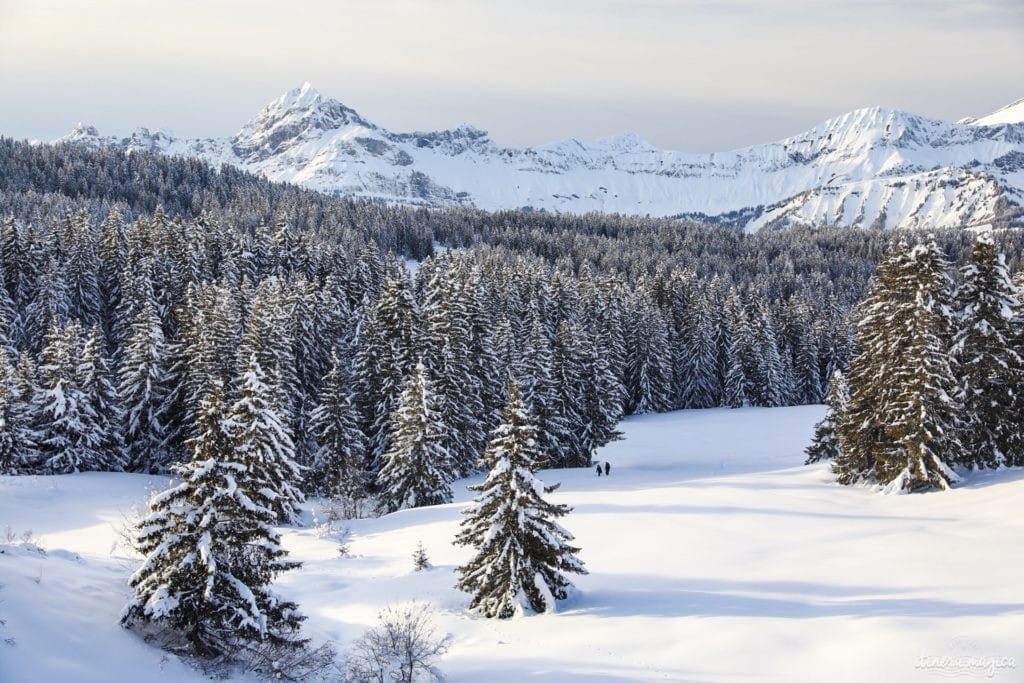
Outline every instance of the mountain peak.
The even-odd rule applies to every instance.
[[[296,88],[290,90],[278,98],[275,103],[287,108],[293,108],[306,109],[311,107],[323,98],[321,94],[314,88],[310,82],[306,81]]]

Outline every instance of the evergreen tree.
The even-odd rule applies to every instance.
[[[718,382],[718,357],[717,332],[711,307],[712,303],[707,293],[702,293],[693,300],[683,323],[680,342],[682,346],[680,361],[682,370],[680,403],[683,408],[708,408],[718,405],[721,389]]]
[[[106,447],[108,436],[101,419],[96,412],[96,405],[84,391],[77,361],[81,356],[84,343],[82,330],[76,323],[61,327],[55,320],[46,337],[39,370],[40,382],[32,399],[31,415],[34,422],[32,426],[42,470],[48,473],[67,473],[85,471],[104,471],[120,469],[119,454],[110,452]]]
[[[827,459],[833,461],[841,457],[841,447],[837,433],[837,426],[844,418],[844,412],[849,402],[849,394],[845,379],[838,369],[833,375],[829,383],[829,389],[826,401],[827,407],[825,415],[821,421],[817,423],[811,445],[805,451],[807,458],[805,465]]]
[[[234,458],[247,464],[249,477],[265,489],[262,495],[266,498],[266,505],[281,523],[293,523],[297,518],[297,504],[304,500],[299,487],[301,472],[294,459],[295,451],[291,435],[280,414],[280,409],[273,391],[266,381],[266,376],[254,355],[236,381],[238,399],[231,407],[225,420],[225,428],[231,439],[232,446],[236,452]]]
[[[343,362],[334,351],[331,368],[324,379],[317,406],[311,414],[311,426],[315,435],[317,446],[307,476],[307,490],[326,496],[346,495],[355,498],[364,492],[367,484],[363,467],[365,460],[365,437],[359,427],[350,378]]]
[[[898,317],[906,314],[906,294],[899,289],[901,273],[908,267],[909,247],[904,243],[898,243],[878,266],[876,277],[867,296],[858,306],[855,345],[859,352],[852,360],[847,377],[850,398],[847,409],[838,426],[841,455],[832,462],[839,484],[853,484],[878,480],[878,464],[886,450],[891,448],[891,441],[886,433],[886,425],[890,419],[895,390],[891,377],[899,361],[895,344]]]
[[[280,573],[299,567],[299,563],[288,560],[273,525],[278,517],[273,510],[278,501],[259,474],[266,467],[257,451],[237,449],[236,438],[225,428],[223,399],[217,390],[205,399],[200,415],[200,428],[191,462],[174,470],[183,482],[151,499],[149,514],[138,527],[136,543],[145,560],[129,581],[135,593],[122,614],[121,623],[127,627],[142,623],[169,627],[180,634],[194,653],[201,656],[234,655],[240,643],[265,641],[277,645],[300,646],[305,642],[297,637],[302,618],[295,603],[282,599],[269,590],[269,584]]]
[[[878,475],[890,490],[913,491],[929,488],[946,489],[959,478],[950,468],[963,457],[961,444],[958,439],[958,415],[961,407],[956,403],[956,382],[951,358],[948,352],[951,333],[951,284],[948,274],[949,265],[934,243],[914,247],[911,251],[908,265],[899,284],[900,291],[909,293],[912,298],[906,315],[898,320],[898,337],[893,341],[900,350],[900,361],[891,377],[884,378],[895,385],[897,394],[886,430],[895,447],[883,451]]]
[[[566,573],[587,574],[583,564],[576,556],[580,549],[569,545],[574,538],[555,521],[570,511],[569,507],[544,501],[542,494],[551,494],[558,486],[547,487],[533,475],[537,458],[543,456],[536,447],[536,428],[524,404],[518,385],[512,380],[509,389],[509,401],[503,413],[503,421],[494,432],[485,454],[485,460],[491,469],[485,481],[472,489],[479,494],[467,511],[455,543],[473,547],[476,553],[469,563],[459,568],[458,588],[473,595],[470,606],[486,617],[508,618],[527,611],[544,612],[554,610],[557,601],[566,598],[572,587]]]
[[[171,464],[172,456],[167,443],[167,430],[170,390],[169,366],[170,360],[168,347],[159,318],[151,298],[146,297],[127,331],[127,337],[118,374],[120,395],[125,417],[124,436],[129,467],[135,470],[154,472],[166,471]]]
[[[418,326],[418,314],[407,277],[402,275],[388,279],[379,300],[367,310],[366,317],[361,323],[357,338],[356,375],[359,385],[360,408],[364,421],[364,431],[368,438],[368,463],[372,472],[379,472],[384,454],[389,448],[390,417],[397,404],[405,381],[416,362],[416,330]]]
[[[18,413],[15,405],[14,386],[14,372],[6,353],[0,352],[0,474],[14,474],[19,472],[24,466],[19,440]]]
[[[996,467],[1000,465],[1024,464],[1024,363],[1014,346],[1021,307],[1018,292],[1009,275],[1003,254],[998,252],[990,234],[981,234],[975,242],[968,264],[962,268],[963,283],[958,292],[957,305],[960,315],[952,352],[957,360],[964,422],[961,433],[964,447],[962,464],[974,467]]]
[[[426,369],[422,363],[418,363],[411,374],[391,419],[390,446],[383,459],[383,465],[378,475],[379,505],[384,512],[393,512],[401,509],[446,503],[452,500],[451,482],[457,477],[450,455],[444,446],[447,427],[443,422],[443,416]]]
[[[83,396],[95,418],[99,442],[99,449],[107,469],[123,470],[126,465],[125,446],[122,431],[124,419],[117,390],[113,383],[109,365],[104,351],[106,345],[98,322],[86,337],[77,367],[77,377]]]
[[[958,478],[949,466],[963,456],[957,437],[955,381],[948,349],[950,333],[950,285],[945,261],[934,244],[917,246],[911,249],[901,243],[879,268],[877,282],[862,307],[856,343],[860,352],[851,365],[849,376],[850,403],[838,428],[842,452],[833,465],[840,483],[881,482],[891,491],[914,491],[926,488],[946,488]]]

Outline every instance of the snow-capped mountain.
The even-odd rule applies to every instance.
[[[530,207],[572,212],[601,211],[710,219],[751,230],[802,224],[922,228],[1024,223],[1024,100],[986,116],[953,124],[900,111],[878,108],[862,109],[833,118],[802,134],[779,141],[720,153],[694,154],[657,149],[633,132],[590,142],[572,139],[532,148],[504,148],[493,142],[486,132],[468,125],[439,132],[395,133],[373,124],[342,103],[323,96],[307,83],[275,99],[230,139],[181,139],[163,131],[138,130],[124,138],[102,136],[92,127],[80,125],[59,141],[150,150],[232,164],[277,181],[286,181],[323,191],[426,206],[471,205],[486,209]]]

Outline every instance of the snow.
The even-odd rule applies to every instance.
[[[541,471],[541,480],[563,485],[548,499],[575,508],[561,522],[575,537],[590,574],[572,578],[578,592],[553,613],[497,622],[467,614],[468,596],[454,589],[454,568],[471,557],[472,549],[451,545],[477,477],[457,482],[455,503],[337,524],[349,528],[350,555],[340,557],[336,537],[314,528],[283,528],[283,543],[305,567],[283,575],[275,590],[303,606],[309,636],[345,647],[373,623],[383,605],[416,600],[434,604],[439,632],[453,634],[452,648],[438,663],[452,683],[522,681],[618,683],[628,681],[793,681],[934,680],[952,667],[994,662],[992,680],[1020,680],[1024,663],[1024,586],[1021,582],[1024,470],[970,473],[959,487],[940,493],[886,496],[872,489],[834,485],[826,463],[802,467],[803,450],[825,408],[815,407],[691,411],[633,417],[621,424],[626,438],[600,450],[596,459],[612,463],[611,476],[598,478],[592,469]],[[0,619],[0,681],[200,681],[204,678],[117,625],[118,615],[128,597],[127,578],[136,566],[119,540],[123,518],[170,479],[130,474],[78,474],[48,477],[0,477],[0,527],[34,531],[46,555],[17,544],[0,545]],[[416,572],[409,557],[420,540],[434,568]]]
[[[1006,124],[1011,124],[1024,123],[1024,97],[991,113],[982,117],[965,119],[958,122],[976,126],[994,126]]]
[[[198,156],[215,165],[232,164],[277,181],[296,183],[318,190],[408,204],[434,206],[470,205],[490,210],[530,207],[572,212],[600,211],[665,216],[719,217],[730,212],[743,212],[742,225],[752,232],[768,225],[791,224],[933,228],[982,225],[1004,218],[1003,198],[1018,205],[1024,202],[1024,175],[1014,160],[1024,149],[1018,126],[988,129],[982,126],[1024,119],[1024,100],[976,122],[955,124],[876,106],[839,115],[803,133],[781,140],[713,154],[694,154],[656,148],[632,132],[589,142],[571,139],[531,148],[503,148],[471,125],[432,133],[396,133],[379,127],[336,100],[322,96],[307,83],[272,101],[232,138],[188,140],[142,129],[125,138],[103,137],[93,128],[80,125],[61,141],[157,150],[169,154]]]

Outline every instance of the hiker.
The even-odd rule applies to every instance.
[[[602,467],[600,463],[598,463],[596,467],[597,476],[600,477],[602,474]]]
[[[604,465],[604,473],[606,476],[610,476],[610,463],[606,461]]]

